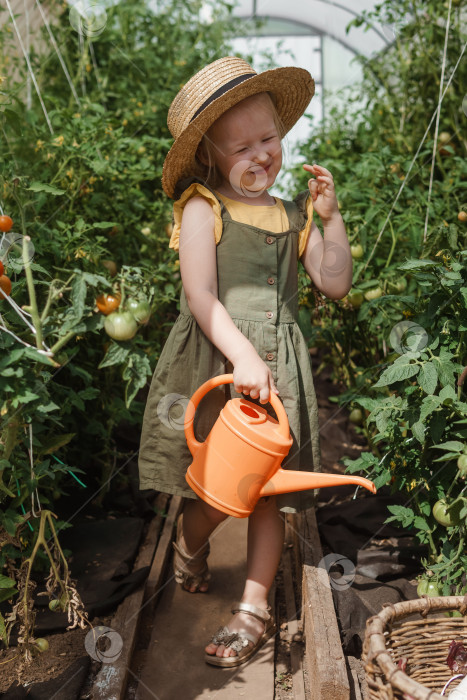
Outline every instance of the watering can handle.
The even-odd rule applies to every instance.
[[[212,389],[223,384],[233,383],[233,374],[224,374],[210,379],[200,386],[191,397],[186,410],[184,420],[184,427],[187,443],[191,453],[194,457],[195,451],[203,444],[195,439],[193,425],[196,410],[203,397]],[[271,391],[269,396],[269,400],[277,416],[279,423],[278,429],[280,435],[287,439],[289,438],[289,425],[287,415],[280,399]]]

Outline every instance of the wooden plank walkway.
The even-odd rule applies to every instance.
[[[224,669],[210,666],[204,662],[204,645],[221,624],[229,624],[231,604],[241,596],[246,572],[246,547],[247,519],[231,518],[222,523],[211,538],[210,568],[212,572],[211,588],[208,595],[186,593],[175,583],[170,571],[152,621],[152,632],[143,667],[138,673],[139,683],[136,695],[137,700],[233,700],[239,698],[254,698],[258,700],[272,700],[274,696],[274,639],[270,640],[250,663],[234,669]]]
[[[162,516],[168,497],[161,494],[157,500],[159,514],[152,522],[135,564],[135,569],[150,564],[151,568],[146,584],[126,598],[118,608],[110,627],[121,635],[123,646],[120,656],[112,664],[104,663],[94,683],[91,697],[95,700],[226,700],[248,697],[257,700],[275,700],[275,637],[248,663],[235,669],[216,668],[205,663],[203,647],[218,627],[229,622],[231,603],[241,598],[246,572],[246,543],[248,520],[231,518],[222,523],[211,538],[210,568],[213,574],[209,594],[190,594],[175,583],[171,569],[167,567],[171,554],[176,519],[182,505],[181,498],[171,497],[167,514]],[[318,567],[322,556],[314,511],[287,517],[286,542],[282,560],[288,635],[291,641],[290,660],[294,700],[348,700],[356,695],[351,692],[326,570]],[[308,674],[308,685],[304,684],[301,650],[292,640],[300,637],[303,629],[306,643],[304,663]],[[303,572],[302,604],[297,611],[295,593],[300,584],[299,578],[291,572]],[[143,635],[146,643],[134,653],[136,642]]]

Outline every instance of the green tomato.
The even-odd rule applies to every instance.
[[[42,653],[43,652],[48,651],[49,647],[49,645],[48,641],[44,638],[37,638],[34,642],[34,644],[38,651]]]
[[[357,308],[359,308],[363,302],[364,298],[363,293],[360,291],[352,291],[348,294],[347,298],[352,307]]]
[[[460,455],[457,461],[457,464],[458,468],[462,475],[467,475],[467,455],[465,454],[461,454],[463,455]]]
[[[349,421],[355,425],[359,425],[362,423],[363,419],[363,414],[360,408],[354,408],[351,412],[349,416]]]
[[[431,597],[435,597],[439,596],[439,589],[436,583],[424,578],[419,581],[417,588],[417,592],[418,596],[427,595]]]
[[[445,499],[439,499],[434,505],[432,511],[434,517],[436,521],[440,524],[445,527],[453,527],[459,523],[459,518],[457,514],[450,510],[448,505]]]
[[[107,316],[104,323],[105,330],[110,337],[116,340],[127,340],[133,338],[137,331],[138,325],[134,317],[130,311],[115,311]]]
[[[143,324],[147,323],[151,315],[151,309],[149,304],[146,299],[141,299],[131,298],[126,301],[126,309],[131,312],[131,313],[135,319],[139,324]]]
[[[358,259],[362,258],[364,254],[364,250],[362,246],[359,244],[354,245],[350,246],[351,254],[352,258],[354,259]]]
[[[382,291],[380,287],[378,286],[365,292],[364,296],[367,301],[372,301],[370,300],[376,299],[382,296]]]
[[[407,282],[405,278],[402,277],[401,279],[396,282],[396,289],[398,293],[400,293],[406,290],[407,286]]]
[[[48,606],[51,611],[58,611],[61,609],[61,605],[60,600],[56,599],[53,599],[50,601]]]

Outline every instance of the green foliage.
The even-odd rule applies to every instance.
[[[465,61],[459,61],[465,39],[459,3],[453,3],[447,46],[442,98],[439,102],[448,3],[385,0],[349,25],[389,24],[395,28],[395,41],[383,52],[369,60],[359,57],[364,77],[362,85],[347,92],[345,108],[334,108],[326,125],[301,146],[303,156],[329,168],[334,177],[341,210],[351,245],[362,244],[364,256],[354,261],[353,290],[343,301],[325,303],[306,330],[310,343],[326,348],[322,365],[332,363],[336,377],[348,386],[338,400],[340,406],[361,407],[365,415],[362,429],[370,449],[357,460],[343,459],[349,472],[361,472],[372,479],[378,488],[388,484],[395,494],[407,493],[407,503],[390,507],[390,520],[411,529],[430,550],[424,568],[434,574],[444,593],[465,591],[467,508],[465,473],[457,465],[458,456],[467,454],[467,401],[464,387],[456,384],[467,359],[467,227],[462,212],[467,212],[465,185],[467,175],[466,144],[462,137],[466,116],[463,107],[467,70]],[[446,498],[449,513],[456,513],[456,526],[445,527],[432,514],[436,504]],[[378,286],[382,296],[355,305],[352,294],[360,292],[364,295]],[[312,297],[304,298],[305,309],[313,307]],[[296,168],[297,179],[305,185],[305,176]],[[438,103],[441,107],[437,134],[436,127]]]
[[[157,15],[139,0],[129,0],[106,8],[106,25],[98,36],[75,31],[70,20],[70,7],[56,3],[51,5],[53,34],[61,56],[55,50],[44,26],[42,48],[31,47],[31,64],[42,98],[42,104],[32,84],[28,103],[26,64],[13,48],[11,24],[0,7],[3,22],[0,33],[0,213],[12,217],[15,242],[0,234],[0,257],[12,282],[11,302],[0,295],[0,566],[22,560],[33,551],[40,510],[49,507],[68,489],[92,487],[94,502],[101,505],[113,477],[124,487],[129,479],[121,467],[135,454],[145,402],[144,390],[155,366],[168,331],[177,316],[180,279],[177,254],[168,247],[173,207],[161,188],[162,163],[173,141],[166,122],[169,105],[182,84],[204,65],[231,51],[227,40],[236,32],[229,3],[215,3],[210,24],[200,20],[201,1],[171,0],[158,4]],[[101,294],[119,294],[121,310],[129,299],[149,302],[151,315],[130,341],[116,341],[107,335],[96,301]],[[121,426],[134,428],[135,448],[121,448],[117,440]],[[35,566],[48,570],[48,559],[38,551]],[[68,525],[58,520],[57,531]]]

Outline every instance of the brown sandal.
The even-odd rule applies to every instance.
[[[174,554],[174,569],[175,581],[181,585],[183,589],[194,593],[197,592],[204,593],[208,591],[201,591],[200,587],[209,581],[211,577],[207,564],[207,560],[210,550],[209,540],[193,557],[189,555],[182,546],[180,542],[183,531],[183,514],[180,514],[177,523],[177,533],[176,542],[173,542]],[[188,567],[194,564],[200,564],[204,561],[204,566],[200,571],[194,572]],[[193,585],[197,587],[195,591],[189,591]]]
[[[239,602],[234,604],[231,611],[233,615],[238,612],[247,613],[264,623],[264,633],[258,638],[252,635],[245,630],[240,630],[236,632],[232,632],[226,627],[220,627],[209,642],[217,645],[221,644],[237,652],[237,656],[221,657],[205,653],[205,661],[209,664],[222,667],[236,667],[248,661],[264,644],[276,631],[276,626],[269,607],[265,610],[251,604]]]

